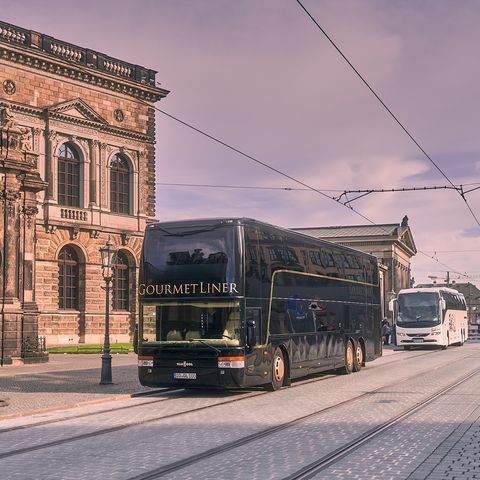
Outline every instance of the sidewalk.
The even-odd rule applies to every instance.
[[[31,413],[72,407],[82,403],[93,403],[129,397],[133,393],[151,390],[150,388],[141,386],[138,380],[137,367],[137,357],[135,353],[112,355],[112,373],[113,385],[99,385],[101,365],[101,354],[51,354],[49,363],[18,366],[10,366],[0,367],[0,420],[8,417],[26,415]],[[390,345],[383,347],[383,357],[399,354],[403,349]],[[382,360],[378,359],[375,364],[382,364]]]
[[[84,402],[100,402],[118,398],[128,397],[133,393],[151,390],[139,384],[137,372],[137,356],[133,353],[112,356],[112,375],[113,385],[99,385],[101,365],[101,354],[51,354],[49,363],[23,366],[6,366],[0,368],[0,419],[13,416],[24,415],[29,413],[71,407]]]

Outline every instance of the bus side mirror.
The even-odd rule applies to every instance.
[[[138,354],[138,324],[135,324],[134,330],[133,341],[133,348],[135,353]]]
[[[390,312],[394,312],[395,310],[395,305],[396,299],[393,299],[389,301],[389,310]]]
[[[247,346],[251,349],[256,344],[255,327],[255,321],[250,319],[246,321],[247,327]]]
[[[440,308],[443,310],[447,309],[446,308],[446,302],[444,298],[441,298],[440,303]]]

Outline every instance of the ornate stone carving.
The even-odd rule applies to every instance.
[[[114,112],[114,117],[116,121],[120,123],[123,122],[124,118],[124,114],[122,110],[120,109],[116,109]]]
[[[32,152],[33,150],[33,143],[32,132],[30,128],[26,127],[21,129],[22,133],[20,139],[20,149],[26,152]]]
[[[19,191],[10,189],[0,192],[0,196],[3,200],[3,205],[5,205],[9,214],[9,215],[13,216],[15,214],[17,202],[21,195]]]
[[[74,226],[70,228],[70,232],[71,240],[73,240],[77,239],[80,232],[80,229],[78,225],[74,225]]]
[[[34,148],[36,152],[39,152],[40,148],[40,141],[41,135],[43,131],[41,128],[35,128],[33,129],[34,139]]]
[[[34,218],[38,213],[38,208],[35,206],[27,206],[23,207],[22,212],[25,218],[27,225],[30,228],[32,226],[32,222]]]
[[[45,227],[46,233],[49,234],[54,234],[57,229],[57,226],[49,224],[46,224]]]
[[[15,84],[12,80],[8,79],[3,82],[3,91],[8,95],[12,95],[16,92],[16,88]]]
[[[127,245],[131,237],[131,234],[124,232],[123,233],[122,231],[121,236],[122,245],[125,246]]]
[[[17,127],[16,122],[15,116],[10,109],[9,105],[4,105],[1,112],[2,114],[1,127],[5,130],[9,130]]]
[[[100,232],[99,230],[90,230],[90,238],[94,238],[95,239],[99,238]]]

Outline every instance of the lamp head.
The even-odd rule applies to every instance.
[[[115,254],[118,252],[109,238],[105,245],[100,248],[101,257],[102,265],[102,274],[105,280],[110,279],[112,276],[115,260]]]

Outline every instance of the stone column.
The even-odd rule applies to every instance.
[[[18,216],[19,210],[19,200],[21,195],[19,189],[18,181],[15,174],[10,173],[6,173],[5,185],[1,192],[3,215],[3,232],[4,236],[3,240],[4,250],[3,254],[6,267],[4,272],[5,276],[4,281],[4,294],[5,304],[11,304],[18,303],[18,274],[19,242],[20,236]]]
[[[46,199],[50,200],[54,199],[55,187],[55,169],[54,171],[55,164],[55,160],[54,155],[55,149],[57,142],[57,134],[54,130],[49,130],[47,134],[47,138],[45,151],[46,169],[46,173],[45,177],[48,183]]]
[[[9,106],[5,106],[1,112],[2,119],[0,125],[0,170],[3,175],[0,191],[0,201],[2,208],[1,222],[3,229],[1,236],[2,256],[2,297],[0,303],[1,330],[0,343],[0,364],[43,360],[49,358],[38,345],[38,309],[34,301],[34,246],[35,238],[36,194],[47,188],[47,183],[42,180],[37,169],[37,160],[38,154],[33,152],[32,135],[31,128],[17,125],[15,116],[11,111]]]
[[[98,183],[97,176],[98,168],[97,161],[98,163],[97,153],[99,144],[98,140],[88,140],[90,155],[90,193],[89,206],[97,206],[98,190]]]
[[[20,296],[22,301],[23,312],[22,333],[22,355],[24,362],[41,361],[46,361],[48,357],[43,350],[43,346],[38,344],[38,319],[39,313],[35,298],[35,234],[36,216],[38,212],[36,195],[40,191],[44,190],[47,186],[46,182],[43,182],[37,173],[32,173],[25,176],[22,187],[24,198],[22,209],[22,219],[23,241],[22,250],[20,256],[22,260],[22,279],[23,291]]]
[[[100,154],[98,163],[99,165],[99,175],[98,177],[100,185],[99,186],[99,196],[98,200],[99,206],[105,209],[108,204],[107,193],[109,190],[107,184],[107,173],[106,154],[107,144],[100,141],[99,146]]]

